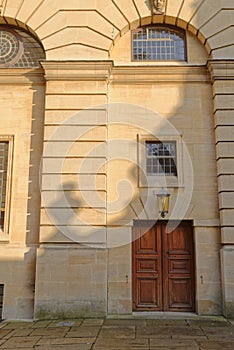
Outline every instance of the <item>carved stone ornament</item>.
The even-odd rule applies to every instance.
[[[166,8],[166,4],[167,0],[150,0],[151,8],[153,12],[162,14],[164,13]]]

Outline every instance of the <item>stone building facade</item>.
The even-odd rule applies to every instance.
[[[234,9],[232,0],[176,0],[159,1],[131,0],[55,0],[2,0],[0,4],[0,194],[1,203],[0,236],[0,297],[2,317],[10,319],[78,317],[139,313],[143,311],[190,311],[198,314],[234,316],[234,279],[233,270],[234,248],[234,60],[233,27]],[[158,212],[157,195],[163,187],[170,196],[169,213],[164,217]]]

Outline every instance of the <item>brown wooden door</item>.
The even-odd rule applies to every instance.
[[[149,221],[139,221],[134,225],[133,232],[133,249],[132,253],[133,259],[133,310],[138,311],[194,311],[194,277],[193,236],[192,227],[190,222],[182,222],[170,233],[166,232],[167,222],[158,222],[156,225]]]

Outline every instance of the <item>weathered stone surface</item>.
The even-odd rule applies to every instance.
[[[222,327],[216,326],[218,327],[202,327],[203,330],[208,337],[209,338],[215,338],[217,339],[222,338],[233,339],[234,341],[234,331],[233,327]]]
[[[149,343],[147,339],[118,339],[102,338],[98,338],[97,342],[95,344],[94,349],[97,350],[105,350],[103,349],[110,350],[118,350],[122,349],[135,350],[135,349],[148,350],[149,348]]]
[[[39,341],[40,337],[38,336],[32,336],[28,337],[13,337],[9,339],[2,345],[1,344],[1,348],[12,349],[18,349],[16,348],[22,349],[32,347]]]
[[[92,346],[92,344],[73,344],[71,345],[45,345],[44,347],[44,345],[36,347],[37,350],[90,350]]]
[[[227,339],[222,341],[212,340],[198,342],[199,345],[201,350],[209,349],[212,350],[229,350],[227,349],[233,350],[234,346],[234,342],[230,341]]]
[[[7,329],[0,329],[0,339],[4,338],[2,337],[7,337],[8,334],[11,334],[11,330]]]
[[[4,335],[4,339],[8,339],[12,337],[25,337],[30,335],[33,331],[34,330],[30,328],[26,328],[24,329],[17,329],[13,330],[5,336]]]
[[[156,350],[157,349],[175,349],[177,350],[182,349],[199,350],[198,344],[197,344],[195,340],[174,339],[167,339],[169,338],[165,339],[151,339],[150,342],[150,349]]]
[[[99,333],[100,327],[96,326],[87,326],[83,325],[79,327],[72,327],[72,329],[67,333],[66,337],[70,337],[68,338],[75,337],[75,338],[82,337],[86,337],[84,338],[91,337],[95,337]]]
[[[18,327],[19,323],[12,322],[2,323],[12,327],[7,335],[0,340],[0,349],[29,350],[35,349],[44,350],[133,350],[206,350],[204,349],[216,350],[233,349],[234,341],[233,337],[234,327],[234,323],[228,322],[221,317],[212,318],[194,317],[193,318],[167,319],[138,318],[126,319],[94,319],[66,321],[58,320],[39,323],[41,327],[37,328],[28,328],[26,323],[21,323],[21,328]],[[74,326],[61,326],[67,322],[78,324]],[[24,333],[28,336],[16,336]],[[34,321],[31,326],[35,325]]]
[[[174,320],[166,319],[168,320],[162,319],[151,319],[147,320],[146,319],[147,325],[148,326],[160,327],[164,327],[166,328],[171,326],[173,327],[177,326],[186,327],[188,326],[187,321],[183,319],[172,319]]]
[[[81,337],[83,338],[77,337],[70,338],[66,337],[67,338],[48,339],[47,337],[43,337],[38,343],[37,345],[65,345],[63,346],[74,344],[85,344],[89,345],[94,343],[95,339],[94,337],[92,338],[87,338]]]
[[[128,326],[137,326],[141,327],[142,326],[146,326],[146,323],[151,322],[144,319],[107,319],[104,321],[104,325],[107,326],[121,326],[119,327]]]
[[[33,336],[45,336],[48,338],[53,338],[57,337],[58,338],[62,338],[66,335],[69,330],[69,328],[67,327],[58,327],[54,328],[50,327],[52,328],[40,328],[33,330],[32,335]]]
[[[146,327],[142,327],[137,330],[137,337],[148,338],[163,338],[167,337],[172,338],[189,338],[200,337],[204,337],[204,333],[201,329],[192,327],[181,327],[177,326],[171,327],[164,326],[166,327],[160,326],[161,327],[153,326],[150,326]]]
[[[133,326],[108,326],[104,325],[100,333],[100,338],[122,339],[134,339],[135,337],[135,327]]]
[[[188,319],[187,322],[191,327],[202,327],[200,328],[204,329],[204,327],[208,327],[212,329],[212,328],[216,329],[216,327],[231,327],[231,324],[225,319],[221,317],[215,317],[217,318],[205,319]]]

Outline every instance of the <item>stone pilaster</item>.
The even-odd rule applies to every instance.
[[[222,242],[221,258],[223,291],[223,299],[225,316],[230,317],[234,316],[234,303],[233,299],[234,291],[234,278],[233,271],[234,249],[234,60],[211,60],[208,64],[212,79],[213,87],[214,109],[214,121],[216,140],[216,149],[217,169],[218,183],[221,230],[221,244]]]
[[[106,166],[108,81],[112,62],[91,61],[61,62],[48,61],[41,64],[45,70],[46,88],[46,96],[44,138],[44,149],[41,168],[42,176],[41,187],[42,201],[40,231],[40,245],[37,256],[36,286],[35,295],[35,317],[71,317],[74,313],[81,316],[88,315],[105,315],[106,311],[106,248]]]

